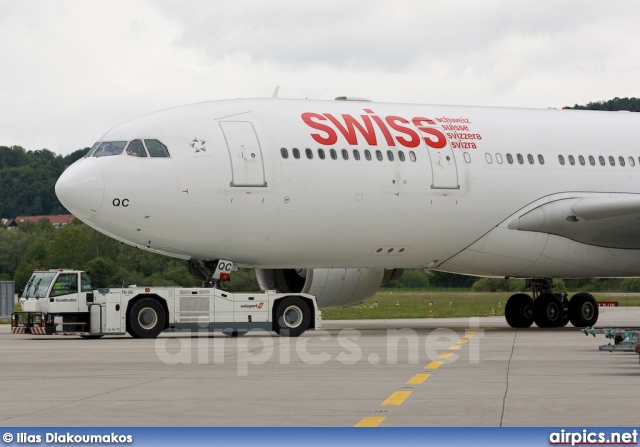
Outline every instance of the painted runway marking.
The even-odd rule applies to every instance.
[[[440,354],[438,358],[441,359],[447,359],[449,358],[454,354],[450,352],[448,352]]]
[[[380,425],[385,419],[385,417],[365,417],[359,422],[354,426],[357,427],[376,427]]]
[[[424,369],[430,370],[434,370],[439,368],[442,364],[444,362],[440,361],[433,361],[429,363]]]
[[[425,382],[430,376],[430,374],[417,374],[413,376],[410,380],[405,383],[407,384],[421,384]]]
[[[404,401],[406,399],[411,395],[412,391],[396,391],[387,399],[380,406],[397,406],[401,405]]]

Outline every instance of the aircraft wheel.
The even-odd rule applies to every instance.
[[[529,328],[533,323],[532,305],[533,301],[531,297],[525,294],[521,293],[512,295],[507,301],[505,308],[505,317],[507,322],[511,327],[518,328]]]
[[[299,336],[309,328],[311,321],[311,313],[306,303],[301,298],[295,297],[287,297],[279,302],[275,314],[275,321],[274,328],[277,333],[282,336],[296,337]]]
[[[165,312],[161,304],[157,301],[151,298],[143,298],[133,305],[128,313],[129,326],[131,335],[135,338],[156,338],[164,329],[166,318]]]
[[[533,310],[534,320],[537,326],[542,328],[557,327],[561,325],[563,319],[564,311],[561,300],[556,295],[550,294],[542,294],[537,298],[533,304]]]
[[[576,327],[582,327],[593,326],[597,321],[599,314],[599,309],[595,299],[590,293],[578,293],[572,297],[569,303],[569,317],[572,324]]]

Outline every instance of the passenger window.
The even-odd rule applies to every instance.
[[[354,149],[353,152],[353,156],[355,160],[360,160],[360,154],[358,150]]]
[[[313,159],[313,153],[311,149],[310,148],[306,148],[308,149],[305,149],[305,153],[307,158],[309,159]]]
[[[589,162],[591,166],[595,166],[595,158],[592,156],[587,157],[589,158]]]
[[[325,159],[325,153],[324,149],[320,148],[318,150],[318,157],[323,160]]]
[[[336,160],[337,160],[337,153],[334,149],[330,149],[330,153],[331,159]]]
[[[517,159],[519,164],[523,164],[524,162],[523,156],[521,154],[517,154]]]
[[[580,165],[584,166],[585,164],[585,160],[583,156],[581,154],[578,158]]]
[[[394,155],[392,151],[390,150],[387,151],[387,156],[389,161],[394,161]]]
[[[398,157],[401,162],[404,162],[405,160],[405,155],[403,151],[398,151]]]
[[[506,156],[508,164],[513,164],[513,158],[511,154],[509,153],[508,152]]]
[[[300,157],[300,152],[297,148],[293,148],[292,150],[293,156],[295,159],[299,159]]]
[[[485,153],[485,159],[488,164],[492,164],[492,157],[490,153]]]
[[[598,159],[601,166],[605,166],[606,164],[605,160],[603,156],[599,156]]]
[[[466,163],[470,163],[471,161],[471,157],[469,153],[467,152],[463,152],[463,157]]]
[[[544,165],[544,159],[543,155],[539,154],[538,155],[538,160],[541,165]]]
[[[561,165],[565,165],[565,160],[563,156],[562,155],[558,155],[558,159]]]
[[[285,148],[281,148],[281,156],[283,159],[287,159],[289,157],[288,150]]]
[[[114,142],[104,142],[99,145],[92,156],[97,157],[120,155],[122,153],[127,143],[126,141],[116,141]]]
[[[348,160],[349,159],[349,155],[347,150],[346,149],[342,149],[341,154],[342,152],[342,157],[344,160]]]
[[[94,152],[95,152],[97,148],[100,144],[99,142],[96,142],[85,155],[84,158],[92,156]]]
[[[527,157],[528,161],[530,164],[534,164],[534,157],[530,154],[528,154]]]
[[[615,166],[615,160],[613,156],[609,156],[608,159],[609,157],[609,162],[611,166]]]
[[[144,140],[146,146],[149,153],[150,157],[169,157],[169,153],[167,147],[162,143],[159,140],[153,139],[149,140]]]
[[[620,156],[619,157],[619,162],[620,166],[625,166],[625,161],[624,157]]]
[[[57,296],[66,295],[78,292],[77,274],[61,274],[56,281],[53,286],[50,296],[52,297]]]
[[[496,153],[495,155],[496,161],[499,163],[497,164],[502,164],[503,162],[503,158],[501,154],[500,153]]]
[[[568,158],[570,165],[575,165],[575,160],[573,156],[571,155],[569,155]]]
[[[381,161],[383,160],[383,156],[381,151],[380,150],[376,150],[376,156],[377,160]]]
[[[635,165],[635,160],[634,158],[630,156],[628,159],[629,163],[630,166],[634,167]]]
[[[409,153],[409,157],[412,162],[416,162],[417,158],[415,153],[414,151],[410,151]]]
[[[372,160],[371,152],[369,150],[365,150],[364,152],[366,160],[370,161],[371,160]]]

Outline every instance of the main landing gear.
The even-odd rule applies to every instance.
[[[531,287],[533,292],[533,298],[527,294],[519,293],[510,297],[505,306],[505,317],[508,324],[515,328],[528,328],[535,322],[538,327],[548,328],[563,327],[570,321],[574,327],[582,327],[593,326],[598,319],[599,311],[595,298],[590,293],[578,293],[569,300],[565,292],[556,292],[551,279],[527,279],[527,287]]]

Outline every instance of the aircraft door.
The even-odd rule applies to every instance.
[[[460,189],[459,184],[456,160],[449,142],[444,136],[442,129],[433,129],[442,135],[440,141],[444,141],[444,147],[437,148],[426,145],[426,149],[429,155],[432,169],[432,189]]]
[[[231,162],[232,174],[231,186],[244,186],[263,187],[267,186],[265,181],[264,164],[260,144],[252,123],[248,122],[234,121],[220,121],[220,125],[224,135],[227,145]]]

